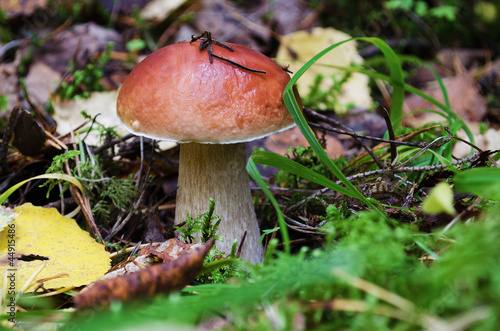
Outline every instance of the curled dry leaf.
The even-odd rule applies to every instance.
[[[166,294],[181,289],[188,284],[198,275],[202,268],[204,258],[213,245],[215,240],[213,239],[201,246],[193,247],[178,258],[172,261],[155,265],[139,271],[115,278],[97,282],[83,291],[74,298],[74,302],[78,309],[82,309],[108,305],[114,301],[123,301],[125,302],[141,298],[149,298],[161,293]]]
[[[4,134],[4,139],[7,139],[10,145],[15,148],[24,155],[33,157],[52,151],[53,153],[53,147],[47,144],[48,136],[42,128],[29,112],[18,107],[15,107],[9,116]]]
[[[187,251],[198,246],[201,246],[201,244],[187,244],[181,240],[174,238],[161,243],[153,243],[145,247],[139,251],[138,256],[151,255],[157,256],[163,260],[163,262],[170,262],[178,258],[182,254]]]

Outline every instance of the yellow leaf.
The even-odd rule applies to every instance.
[[[434,187],[424,201],[422,205],[422,211],[427,214],[434,214],[446,213],[450,215],[455,215],[456,211],[453,205],[453,191],[448,183],[442,182]]]
[[[331,28],[315,27],[310,32],[302,30],[282,36],[280,46],[277,55],[277,60],[283,65],[290,64],[289,71],[296,72],[307,61],[326,48],[338,42],[352,38],[348,34]],[[314,84],[315,76],[319,74],[323,75],[324,79],[321,85],[322,90],[328,90],[333,84],[332,76],[339,80],[345,72],[334,68],[322,66],[317,64],[331,65],[347,67],[352,63],[360,64],[364,61],[357,51],[355,41],[351,41],[338,47],[322,57],[316,62],[318,63],[307,70],[304,74],[297,82],[299,94],[305,97],[309,92],[309,88]],[[334,110],[337,112],[343,112],[347,111],[350,105],[367,109],[371,107],[373,103],[368,85],[369,80],[367,76],[355,73],[342,85],[342,92],[338,99],[339,106]],[[319,108],[324,107],[324,105],[318,105]],[[292,59],[297,61],[290,62]]]
[[[34,280],[52,277],[61,274],[68,274],[44,282],[44,288],[49,289],[86,285],[101,277],[108,271],[110,264],[109,254],[105,250],[103,245],[99,244],[85,231],[79,228],[75,220],[64,217],[54,208],[49,209],[35,206],[28,203],[16,208],[15,211],[20,214],[13,223],[15,232],[12,238],[7,230],[0,232],[0,266],[14,273],[16,290],[20,289],[26,281],[42,264],[46,265]],[[9,251],[8,240],[15,240],[14,250],[16,257],[21,257],[21,261],[16,259],[14,269],[9,265],[8,253]],[[2,273],[0,277],[0,289],[3,288],[4,277]],[[32,283],[27,291],[33,291],[38,283]],[[32,258],[29,262],[27,256]]]

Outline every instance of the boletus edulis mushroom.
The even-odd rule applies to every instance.
[[[185,222],[187,213],[193,218],[209,209],[209,198],[215,199],[215,212],[221,219],[217,234],[224,238],[223,242],[217,242],[217,248],[229,254],[234,238],[240,243],[246,233],[240,257],[253,263],[262,261],[263,249],[258,242],[260,235],[259,227],[254,209],[246,166],[247,158],[245,142],[253,140],[292,127],[294,123],[282,100],[282,94],[290,78],[286,70],[261,53],[240,45],[228,43],[223,44],[212,40],[210,34],[206,33],[190,41],[182,42],[159,49],[140,62],[131,72],[120,89],[117,104],[117,113],[124,126],[133,133],[154,139],[174,141],[180,143],[180,157],[175,224]]]

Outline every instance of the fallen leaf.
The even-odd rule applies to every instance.
[[[14,239],[16,240],[15,247],[16,266],[15,277],[16,290],[20,289],[28,279],[41,265],[46,265],[35,280],[47,278],[60,274],[66,274],[64,276],[44,281],[44,288],[51,289],[87,285],[100,277],[108,271],[110,264],[109,254],[105,250],[103,245],[99,244],[85,231],[79,228],[75,221],[61,215],[56,209],[37,207],[28,203],[14,209],[20,214],[14,222],[15,228]],[[7,244],[8,233],[4,230],[0,234],[0,265],[5,267],[8,263],[7,256],[8,249]],[[33,282],[27,291],[33,291],[37,284]],[[0,277],[0,288],[3,288],[4,277]]]
[[[192,248],[173,261],[159,264],[122,276],[102,281],[99,281],[86,288],[75,297],[74,302],[78,309],[92,308],[98,306],[106,306],[115,301],[122,301],[126,302],[143,298],[149,298],[161,293],[167,294],[173,291],[181,289],[188,284],[198,275],[202,268],[204,258],[213,245],[215,240],[211,239],[210,241],[200,246]]]
[[[51,101],[54,109],[54,113],[52,117],[57,123],[57,132],[63,136],[85,123],[86,120],[81,113],[83,110],[92,117],[97,116],[96,121],[101,124],[109,128],[113,127],[118,134],[123,135],[130,133],[123,127],[116,114],[116,102],[118,91],[109,91],[105,92],[91,92],[89,99],[79,98],[72,100],[62,100],[58,97],[53,97]],[[100,134],[96,131],[91,131],[86,138],[86,144],[95,146],[100,143]],[[175,142],[166,141],[158,141],[159,149],[166,150],[176,146]]]
[[[151,243],[156,242],[164,242],[166,238],[167,231],[163,227],[160,217],[157,211],[148,212],[144,222],[145,230],[143,236],[143,242]]]
[[[302,29],[306,28],[319,21],[315,20],[311,20],[311,18],[315,17],[313,8],[309,3],[302,1],[271,1],[267,3],[270,12],[273,12],[272,22],[273,30],[281,34],[288,34],[298,30],[298,26]],[[260,6],[255,6],[259,9],[263,7]]]
[[[479,92],[479,89],[473,75],[473,72],[466,72],[460,75],[443,79],[444,86],[446,88],[451,109],[462,119],[468,121],[477,122],[481,121],[487,112],[486,102]],[[429,112],[415,114],[409,114],[403,118],[403,124],[410,127],[419,127],[432,122],[441,122],[445,121],[445,117]],[[415,110],[430,109],[437,110],[438,108],[419,96],[415,95],[410,95],[405,99],[404,112],[408,113]],[[422,90],[422,91],[444,104],[444,99],[442,91],[436,82],[432,82],[430,87]]]
[[[287,151],[290,146],[294,147],[303,146],[309,146],[309,144],[303,135],[298,127],[294,127],[294,128],[281,132],[273,134],[266,139],[264,145],[267,150],[281,155],[285,155]],[[326,135],[326,151],[329,157],[333,159],[338,157],[342,155],[346,152],[342,145],[340,141],[331,135]]]
[[[164,262],[168,262],[177,259],[180,255],[189,250],[200,245],[201,244],[187,244],[183,241],[176,238],[167,240],[161,243],[153,243],[145,247],[139,251],[138,256],[149,255],[153,255],[161,258]]]
[[[0,206],[0,233],[7,225],[11,224],[18,216],[20,214],[16,212],[11,208]]]
[[[495,150],[499,148],[500,144],[500,129],[491,128],[487,129],[486,132],[481,133],[479,123],[473,122],[465,122],[470,129],[473,135],[475,145],[484,151],[489,150]],[[453,145],[453,156],[457,158],[462,158],[467,156],[471,151],[471,147],[465,143],[458,141]],[[461,138],[467,141],[469,141],[468,135],[463,130],[457,131],[457,137]]]
[[[57,132],[62,135],[72,131],[87,121],[81,114],[83,110],[92,117],[99,115],[95,120],[107,127],[114,127],[119,133],[123,134],[128,133],[122,126],[116,115],[116,102],[118,91],[110,91],[108,92],[92,92],[90,97],[86,99],[80,98],[73,100],[62,100],[56,96],[52,100],[54,111],[53,119],[58,123]],[[99,142],[99,133],[94,131],[89,134],[86,140],[87,144],[96,146]]]
[[[50,94],[55,90],[61,78],[61,74],[53,70],[48,66],[41,62],[36,62],[30,66],[29,72],[25,79],[26,87],[28,93],[30,98],[34,100],[40,104],[44,104],[48,102],[50,98]]]
[[[456,70],[456,64],[459,63],[462,67],[466,68],[471,66],[480,61],[484,61],[485,57],[487,56],[487,52],[483,49],[465,49],[449,48],[445,48],[437,51],[436,58],[441,67],[442,65],[449,70]]]
[[[195,29],[194,34],[198,34],[206,30],[211,32],[214,39],[223,42],[230,42],[250,47],[258,51],[264,52],[264,48],[268,46],[270,42],[271,30],[267,28],[263,18],[262,12],[256,9],[252,12],[252,8],[256,4],[251,1],[247,1],[244,8],[229,0],[200,0],[199,5],[200,9],[195,12],[195,17],[190,25],[186,24],[182,27],[191,27]],[[191,33],[186,35],[189,29],[183,28],[184,32],[179,31],[178,38],[182,36],[181,40],[190,40]],[[271,9],[267,4],[265,7]],[[258,8],[263,6],[255,6]]]
[[[165,20],[173,11],[177,9],[184,4],[187,0],[154,0],[149,2],[148,2],[146,6],[141,10],[141,17],[146,20],[150,21],[159,22]]]
[[[170,239],[161,243],[153,243],[148,245],[139,251],[138,256],[125,261],[119,264],[97,281],[101,281],[110,279],[136,272],[156,264],[168,262],[171,262],[176,259],[182,254],[188,252],[193,248],[201,247],[201,244],[187,244],[176,238]]]
[[[52,150],[51,146],[46,144],[48,138],[45,132],[28,111],[15,107],[11,112],[7,122],[6,131],[4,135],[4,139],[8,139],[10,145],[14,147],[24,155],[34,157],[44,153],[45,152]]]
[[[113,41],[113,51],[121,51],[125,50],[122,36],[115,30],[106,28],[92,22],[75,25],[68,29],[57,34],[43,45],[33,56],[33,62],[42,62],[55,71],[63,74],[67,71],[68,63],[72,60],[85,63],[88,58],[106,50],[107,44]]]
[[[299,31],[282,36],[281,43],[277,55],[277,59],[282,65],[286,65],[290,64],[289,71],[296,72],[307,61],[326,48],[338,42],[352,38],[348,35],[332,28],[325,28],[315,27],[310,32],[306,31]],[[357,51],[356,46],[356,42],[352,41],[338,47],[318,60],[316,65],[312,66],[307,72],[305,72],[297,82],[299,94],[304,96],[309,93],[309,89],[313,84],[316,76],[320,74],[325,77],[320,87],[324,90],[328,90],[333,84],[332,76],[341,78],[344,74],[344,71],[319,65],[317,64],[322,64],[348,67],[351,63],[360,64],[364,61]],[[367,76],[355,73],[342,85],[342,93],[338,98],[339,107],[334,110],[337,112],[342,113],[346,111],[353,105],[360,108],[367,109],[372,106],[372,100],[368,84],[369,80]]]

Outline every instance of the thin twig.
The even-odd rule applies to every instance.
[[[228,45],[224,43],[217,41],[213,39],[210,31],[205,31],[197,36],[192,36],[191,42],[198,41],[196,40],[201,40],[199,47],[200,51],[206,49],[208,53],[210,63],[213,63],[213,59],[214,57],[218,59],[229,63],[241,69],[253,72],[266,74],[266,72],[262,70],[254,69],[247,67],[226,58],[217,55],[213,53],[213,44],[217,45],[230,51],[234,51],[234,49]]]
[[[153,148],[150,155],[148,165],[146,172],[144,176],[138,176],[136,184],[139,188],[140,193],[137,200],[132,207],[132,211],[129,211],[127,215],[123,219],[124,211],[115,223],[113,227],[109,233],[106,237],[106,240],[108,240],[121,230],[128,222],[134,213],[134,211],[138,209],[141,202],[145,194],[147,183],[147,179],[149,176],[151,170],[151,166],[154,153],[154,148]],[[141,151],[141,166],[144,162],[144,155]],[[144,178],[144,182],[143,180],[141,184],[141,178]],[[139,171],[142,172],[142,165]],[[151,142],[155,145],[155,140]]]
[[[93,234],[93,236],[99,238],[100,242],[105,243],[96,224],[95,223],[90,204],[89,196],[85,195],[81,195],[84,193],[80,193],[79,190],[75,189],[74,185],[70,184],[70,190],[71,194],[77,203],[80,207],[89,226]],[[68,175],[72,175],[69,165],[68,160],[65,163],[66,172]],[[79,162],[78,161],[78,157],[75,157],[75,161]]]
[[[329,124],[332,125],[331,129],[337,127],[342,128],[338,130],[345,132],[346,135],[349,135],[367,151],[370,155],[379,168],[383,168],[382,164],[378,158],[369,146],[364,142],[360,140],[356,133],[349,128],[345,126],[341,123],[337,121],[327,117],[312,110],[304,107],[304,112],[307,116],[311,116],[320,119]],[[308,124],[314,126],[317,124],[311,123]],[[341,132],[336,132],[339,133]]]
[[[398,140],[393,141],[377,137],[370,136],[358,134],[333,119],[327,117],[323,115],[306,108],[304,108],[304,113],[309,116],[316,117],[330,125],[326,127],[320,124],[309,122],[308,123],[310,126],[342,134],[348,135],[354,138],[366,139],[386,143],[390,143],[392,142],[399,145],[411,146],[421,148],[425,147],[426,144],[422,142],[409,142]],[[340,128],[334,126],[336,126],[342,127]]]
[[[421,172],[426,171],[441,170],[450,166],[447,164],[440,164],[436,165],[429,166],[409,167],[400,167],[388,169],[379,169],[365,172],[356,174],[346,178],[350,181],[361,177],[365,177],[378,174],[394,173],[409,172]],[[469,156],[450,163],[455,166],[463,163],[471,161],[477,158],[480,154],[479,152],[475,152]],[[339,180],[336,184],[342,184]]]

